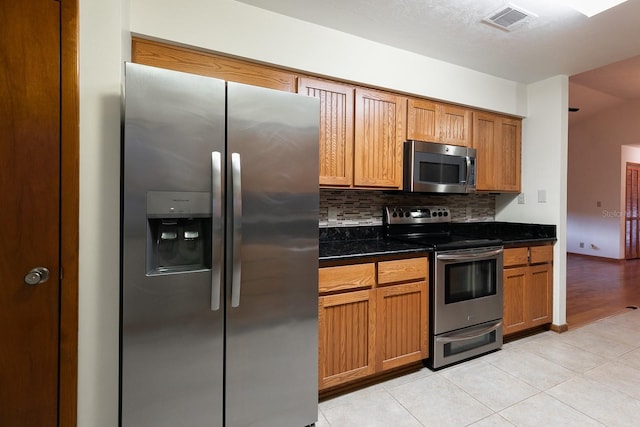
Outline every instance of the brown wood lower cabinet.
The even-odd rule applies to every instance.
[[[426,358],[428,354],[427,347],[428,340],[427,331],[428,318],[427,305],[428,298],[426,281],[385,287],[376,290],[376,316],[377,320],[376,333],[377,338],[376,345],[376,367],[378,371],[399,367]]]
[[[503,331],[504,335],[511,334],[552,322],[553,286],[553,245],[516,248],[507,248],[504,252],[504,273],[503,277],[504,295]]]
[[[319,276],[320,295],[319,300],[319,389],[322,390],[371,376],[384,371],[416,362],[428,357],[428,285],[427,281],[428,261],[426,257],[406,259],[321,268]],[[354,272],[360,272],[360,277],[355,276]],[[370,275],[373,268],[376,274]],[[329,292],[334,294],[322,295]]]
[[[319,297],[319,389],[326,388],[373,374],[375,370],[375,307],[374,290],[364,290],[340,294]]]

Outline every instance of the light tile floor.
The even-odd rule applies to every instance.
[[[632,310],[561,334],[548,331],[506,344],[501,350],[470,361],[434,372],[426,368],[411,374],[321,402],[319,406],[319,419],[315,427],[390,426],[475,426],[640,426],[640,310]]]

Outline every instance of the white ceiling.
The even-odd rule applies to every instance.
[[[561,74],[573,76],[570,80],[570,104],[580,108],[580,113],[572,113],[570,120],[585,116],[592,110],[588,103],[611,105],[622,100],[640,97],[640,59],[636,58],[640,53],[640,0],[631,0],[593,17],[589,18],[562,4],[561,0],[403,0],[240,0],[245,3],[347,33],[496,76],[519,82],[530,83]],[[484,18],[510,4],[524,9],[532,14],[525,22],[508,32],[481,22]]]

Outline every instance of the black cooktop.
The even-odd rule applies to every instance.
[[[447,207],[437,206],[424,207],[405,206],[401,207],[386,207],[384,214],[384,226],[385,238],[402,241],[418,245],[437,251],[502,246],[503,242],[499,239],[487,238],[461,234],[452,232],[450,211]]]

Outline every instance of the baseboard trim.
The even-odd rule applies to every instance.
[[[577,253],[571,252],[567,252],[567,255],[569,255],[573,257],[580,257],[589,259],[594,260],[615,263],[623,263],[627,261],[627,260],[623,258],[621,259],[604,257],[586,254]]]
[[[550,325],[549,329],[555,332],[560,333],[566,332],[570,329],[569,328],[567,323],[559,325],[553,324]]]

